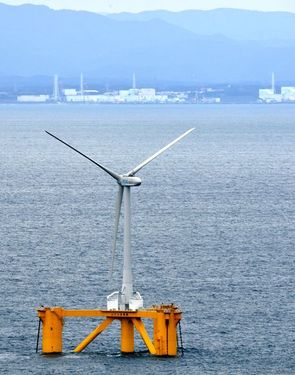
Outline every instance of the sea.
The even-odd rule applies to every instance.
[[[0,248],[0,374],[23,374],[193,374],[295,374],[295,194],[295,105],[277,105],[26,105],[2,104],[0,108]],[[41,339],[36,353],[38,322],[36,309],[41,306],[61,306],[65,308],[106,308],[106,295],[121,288],[123,240],[121,219],[113,279],[109,278],[117,185],[112,178],[87,160],[46,134],[44,130],[49,131],[97,161],[119,173],[127,172],[191,127],[195,130],[140,171],[142,186],[132,188],[132,248],[134,288],[141,293],[146,307],[162,303],[175,303],[182,311],[181,332],[183,348],[175,358],[150,356],[140,338],[136,336],[136,354],[123,356],[120,352],[120,328],[118,322],[113,324],[80,354],[74,354],[72,349],[98,325],[98,319],[67,318],[64,323],[63,355],[42,355]]]

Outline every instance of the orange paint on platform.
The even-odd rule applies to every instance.
[[[44,354],[53,353],[58,353],[62,352],[62,332],[63,326],[62,309],[57,307],[52,309],[48,308],[43,311],[41,315],[38,311],[38,314],[42,321],[43,330],[42,345],[42,350]]]
[[[158,356],[177,356],[177,326],[181,318],[182,313],[175,305],[159,305],[148,309],[135,311],[127,310],[67,310],[60,307],[49,307],[38,309],[38,316],[41,318],[43,327],[42,350],[43,354],[54,353],[62,353],[62,334],[64,318],[73,317],[103,317],[106,319],[92,332],[75,348],[74,352],[80,352],[89,344],[115,320],[120,320],[121,324],[121,351],[127,353],[134,353],[134,327],[138,331],[151,354]],[[141,319],[153,319],[154,326],[153,333],[153,342],[150,338]]]

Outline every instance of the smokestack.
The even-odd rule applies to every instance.
[[[275,93],[275,74],[276,73],[272,72],[272,91],[274,95]]]
[[[132,86],[133,89],[136,89],[136,77],[135,73],[133,73]]]
[[[83,96],[84,96],[84,80],[83,73],[81,73],[80,76],[80,95]]]
[[[58,75],[56,74],[54,75],[54,79],[53,96],[53,100],[56,102],[60,101],[59,100],[59,84]]]

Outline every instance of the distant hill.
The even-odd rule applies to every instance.
[[[253,41],[253,27],[248,27],[249,41],[246,37],[246,30],[240,31],[245,37],[239,39],[229,38],[225,31],[213,23],[201,32],[182,24],[177,25],[166,18],[161,18],[158,14],[169,14],[169,12],[160,12],[151,17],[151,13],[140,14],[136,16],[126,14],[107,16],[86,12],[79,12],[67,10],[55,11],[43,6],[26,5],[18,6],[11,6],[0,4],[0,75],[52,75],[56,73],[67,77],[76,76],[82,71],[88,76],[114,80],[121,80],[131,76],[135,72],[140,83],[153,84],[157,82],[239,82],[268,80],[271,72],[275,71],[281,80],[293,80],[294,76],[295,46],[290,42],[271,39]],[[277,16],[286,17],[291,15],[278,13]],[[232,24],[233,20],[229,18],[227,23]],[[141,17],[148,17],[142,21]]]
[[[208,11],[194,10],[190,10],[178,12],[163,11],[148,11],[135,14],[127,13],[110,14],[108,17],[115,20],[132,21],[146,21],[154,19],[160,19],[173,25],[178,26],[200,35],[222,35],[232,39],[243,40],[269,41],[271,40],[290,41],[295,45],[295,14],[286,12],[262,12],[246,10],[232,9],[217,9]]]

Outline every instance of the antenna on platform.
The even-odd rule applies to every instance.
[[[123,268],[123,279],[121,292],[115,292],[107,297],[107,306],[108,310],[136,310],[139,308],[143,307],[143,300],[138,291],[134,293],[133,288],[132,266],[131,251],[131,187],[133,187],[141,185],[141,179],[135,176],[140,170],[161,154],[194,130],[193,127],[174,140],[131,170],[125,174],[119,174],[97,162],[92,159],[64,141],[47,131],[46,133],[78,153],[93,163],[114,178],[118,184],[118,190],[116,202],[115,219],[115,227],[112,247],[111,264],[111,275],[113,270],[117,236],[120,215],[123,197],[124,195],[124,245]]]

